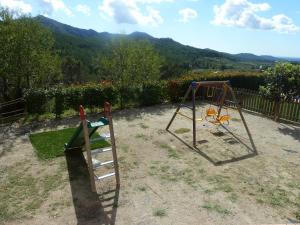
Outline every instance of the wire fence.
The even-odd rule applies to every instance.
[[[25,116],[26,114],[26,106],[25,101],[23,98],[19,98],[11,101],[0,103],[0,125],[3,125],[8,124],[17,120]]]

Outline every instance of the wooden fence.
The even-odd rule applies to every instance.
[[[235,89],[235,92],[240,103],[243,109],[244,109],[260,113],[272,118],[277,121],[281,120],[284,121],[300,122],[300,99],[296,99],[292,101],[286,101],[282,100],[278,101],[272,100],[262,96],[257,92],[249,90],[243,89]]]
[[[15,121],[19,119],[25,115],[26,113],[25,106],[25,102],[23,98],[19,98],[11,101],[0,103],[0,125],[7,124]]]

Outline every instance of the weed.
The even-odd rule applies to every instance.
[[[217,204],[214,204],[206,202],[206,204],[205,202],[203,206],[202,204],[202,208],[204,208],[208,210],[209,211],[213,211],[223,215],[228,215],[232,213],[228,210],[229,209],[224,208],[221,206]]]
[[[160,167],[160,171],[164,173],[166,173],[170,168],[170,166],[166,165],[164,165]]]
[[[221,175],[216,175],[214,176],[207,177],[209,178],[207,179],[209,182],[209,183],[214,185],[214,190],[217,191],[222,191],[228,193],[233,191],[233,189],[227,182],[227,178],[229,178]]]
[[[231,193],[228,197],[229,200],[234,203],[237,202],[238,198],[237,194],[233,193]]]
[[[143,186],[139,187],[138,186],[138,190],[144,192],[146,191],[146,188]]]
[[[127,145],[125,145],[121,147],[124,151],[126,153],[128,153],[129,149],[129,146]]]
[[[160,135],[163,134],[167,133],[166,132],[166,130],[162,129],[158,129],[157,133]]]
[[[300,209],[299,211],[295,213],[295,216],[297,220],[300,220]]]
[[[175,131],[176,134],[181,134],[185,133],[190,132],[190,129],[186,128],[180,128],[176,130]]]
[[[144,129],[148,129],[149,127],[149,126],[143,123],[138,124],[140,125],[140,127]]]
[[[55,175],[49,176],[45,176],[41,178],[36,178],[30,175],[26,174],[26,172],[16,170],[16,166],[13,166],[7,170],[6,176],[1,179],[0,186],[0,190],[2,190],[0,193],[0,222],[6,222],[29,217],[35,214],[36,210],[40,208],[44,201],[46,201],[51,191],[56,190],[61,186],[62,182],[62,174],[58,171],[54,171]]]
[[[167,149],[168,151],[168,157],[171,158],[178,159],[180,158],[176,150],[172,148],[168,145],[163,143],[164,144],[160,144],[160,147],[164,149]]]
[[[135,137],[139,139],[142,139],[146,141],[148,140],[148,137],[146,135],[142,134],[136,134],[136,136]]]
[[[159,217],[163,217],[167,216],[167,214],[166,209],[161,208],[157,208],[153,210],[153,215]]]

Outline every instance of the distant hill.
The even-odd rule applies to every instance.
[[[54,32],[56,41],[56,47],[60,52],[62,56],[73,56],[76,58],[81,60],[87,66],[89,70],[93,70],[91,64],[97,54],[106,54],[110,49],[113,39],[123,37],[134,40],[148,40],[166,60],[166,70],[170,69],[169,73],[173,73],[177,71],[188,69],[224,69],[243,70],[256,69],[260,67],[260,65],[269,66],[282,59],[270,56],[259,56],[247,53],[235,54],[224,53],[209,49],[201,49],[179,43],[170,38],[156,38],[146,33],[136,32],[127,35],[121,34],[113,34],[106,32],[97,32],[93,30],[81,29],[64,24],[43,16],[37,16],[34,19]]]

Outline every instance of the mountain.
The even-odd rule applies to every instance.
[[[271,56],[265,55],[258,56],[253,54],[247,53],[239,53],[241,54],[236,54],[234,55],[240,59],[240,60],[245,61],[254,61],[258,62],[263,61],[269,61],[273,62],[278,61],[282,61],[280,60],[282,59]]]
[[[83,64],[87,66],[88,70],[93,70],[92,62],[98,54],[105,54],[110,51],[114,38],[124,37],[133,40],[146,40],[153,44],[156,49],[166,60],[166,70],[173,69],[168,73],[180,73],[180,70],[195,69],[234,69],[243,70],[256,69],[260,67],[260,65],[269,66],[282,59],[270,56],[259,56],[247,53],[235,54],[220,52],[210,49],[201,49],[179,43],[170,38],[156,38],[146,33],[140,32],[134,32],[128,35],[122,34],[113,34],[106,32],[97,32],[93,30],[81,29],[67,25],[43,16],[39,16],[32,18],[46,27],[53,31],[56,40],[55,44],[62,56],[71,56],[76,58],[83,62]]]

